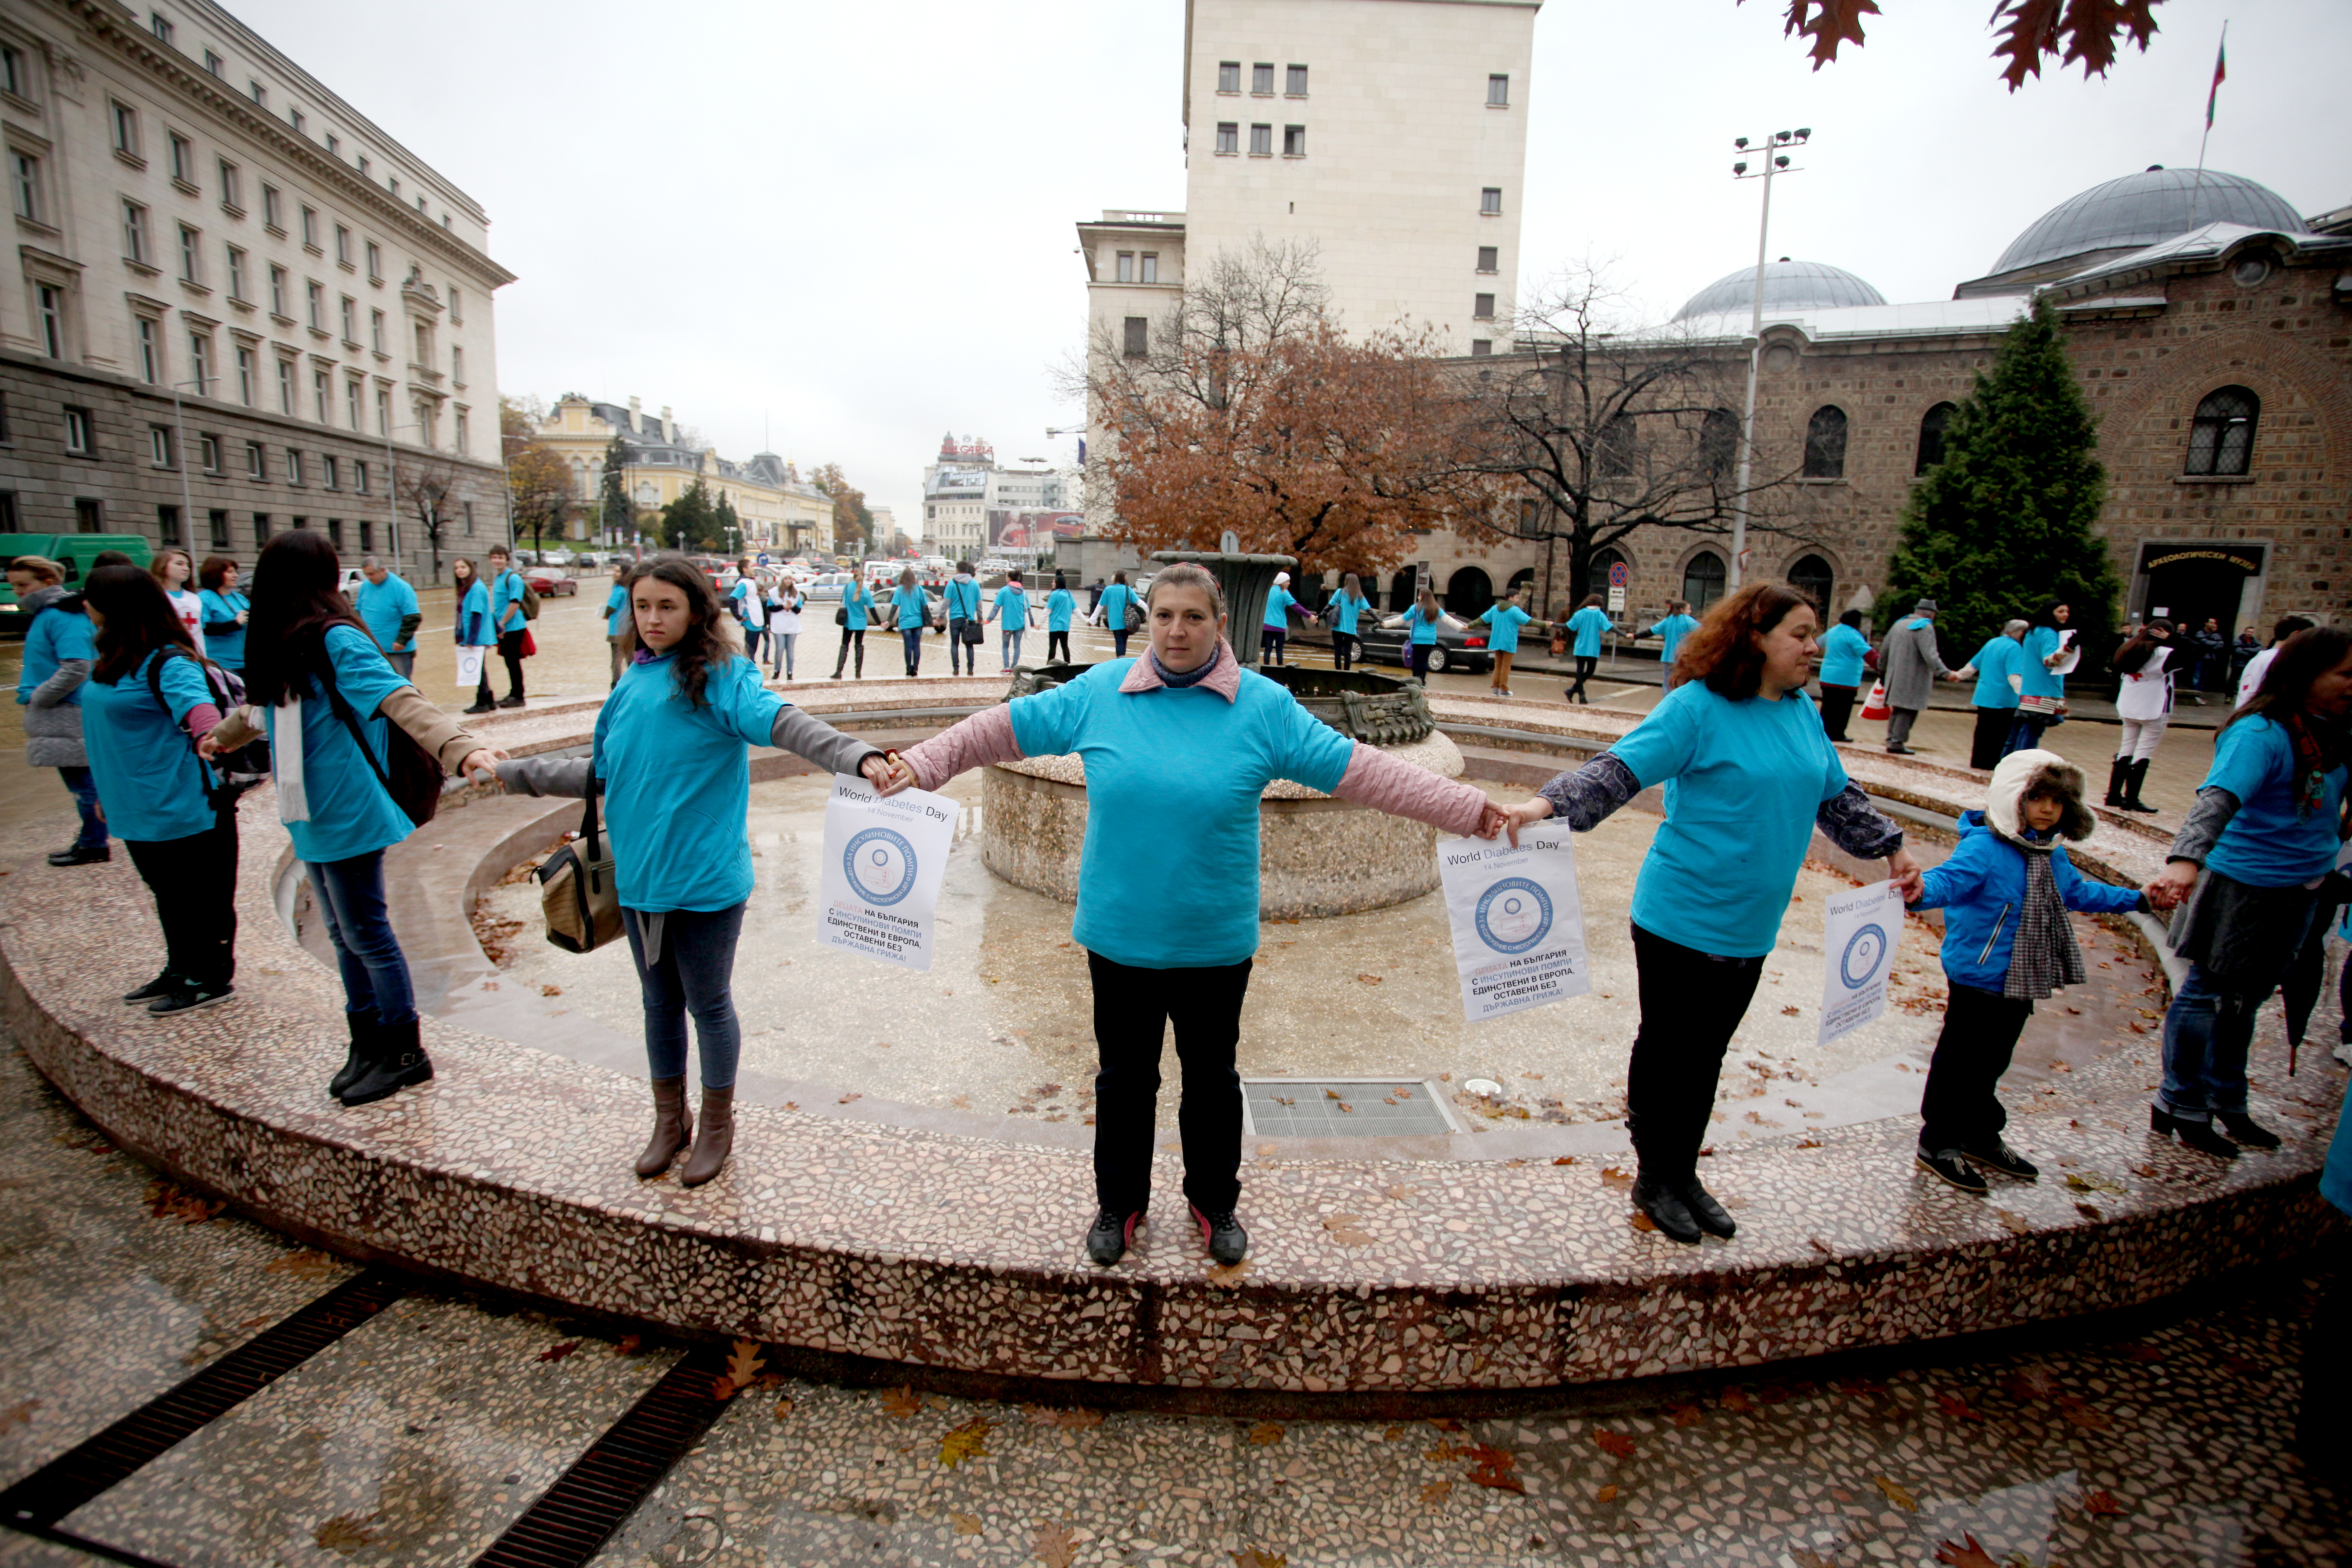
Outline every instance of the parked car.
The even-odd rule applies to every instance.
[[[573,557],[568,550],[561,548],[541,550],[538,554],[538,564],[544,566],[564,567],[572,563]]]
[[[338,587],[347,599],[354,603],[357,591],[366,579],[359,569],[346,566],[340,569]]]
[[[1454,670],[1482,672],[1492,668],[1492,658],[1483,627],[1474,630],[1449,615],[1439,626],[1437,642],[1429,654],[1428,669],[1433,674]],[[1383,616],[1376,626],[1368,627],[1360,634],[1360,660],[1408,666],[1404,648],[1407,636],[1402,615]]]
[[[562,569],[551,566],[534,566],[526,570],[525,574],[527,584],[542,597],[576,595],[579,590],[578,581]]]

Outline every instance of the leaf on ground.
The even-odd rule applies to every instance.
[[[1995,1207],[1993,1214],[2011,1234],[2022,1235],[2029,1233],[2032,1227],[2030,1221],[2013,1212]]]
[[[757,1342],[739,1338],[732,1342],[731,1352],[722,1381],[728,1385],[721,1397],[728,1397],[751,1386],[757,1381],[765,1363],[761,1345]]]
[[[577,1340],[558,1342],[542,1351],[535,1359],[541,1363],[551,1363],[562,1361],[576,1352],[579,1348],[581,1342]]]
[[[319,1547],[348,1555],[372,1543],[375,1538],[373,1532],[365,1527],[382,1517],[380,1511],[362,1516],[352,1513],[340,1514],[316,1526],[311,1532],[314,1542]]]
[[[1253,1270],[1253,1261],[1245,1258],[1232,1264],[1213,1266],[1205,1276],[1212,1286],[1225,1287],[1233,1286]]]
[[[1637,1208],[1630,1212],[1629,1222],[1635,1230],[1645,1233],[1655,1233],[1658,1228],[1655,1223],[1647,1213]]]
[[[1678,1427],[1685,1427],[1700,1424],[1704,1419],[1704,1414],[1700,1405],[1685,1404],[1670,1406],[1670,1411],[1674,1425]]]
[[[838,1098],[836,1104],[848,1104],[862,1098],[862,1093],[856,1091],[851,1091]]]
[[[1605,1451],[1619,1458],[1631,1458],[1635,1451],[1635,1440],[1629,1435],[1599,1429],[1592,1434],[1594,1442]]]
[[[1402,1203],[1409,1202],[1418,1194],[1418,1189],[1408,1184],[1393,1184],[1387,1190],[1386,1194],[1391,1200]]]
[[[1327,1099],[1337,1100],[1342,1098],[1336,1090],[1327,1089],[1325,1092]]]
[[[1057,1408],[1032,1405],[1026,1407],[1027,1418],[1034,1425],[1076,1430],[1090,1429],[1100,1426],[1104,1418],[1100,1411],[1087,1408]]]
[[[226,1203],[207,1199],[173,1183],[158,1181],[150,1184],[146,1193],[152,1215],[158,1219],[171,1219],[190,1225],[205,1223],[225,1210]]]
[[[2069,1423],[2087,1431],[2105,1431],[2114,1425],[2109,1417],[2086,1405],[2070,1404],[2063,1411],[2063,1417]]]
[[[1442,1479],[1426,1483],[1421,1489],[1421,1501],[1425,1507],[1435,1508],[1450,1494],[1454,1484],[1451,1479]]]
[[[2111,1178],[2095,1173],[2070,1173],[2064,1179],[2066,1186],[2076,1191],[2092,1192],[2102,1192],[2116,1195],[2124,1195],[2127,1191],[2124,1184]]]
[[[1078,1542],[1066,1524],[1055,1521],[1039,1528],[1033,1544],[1034,1553],[1049,1568],[1070,1568],[1077,1554]]]
[[[626,1357],[635,1354],[643,1345],[640,1336],[633,1333],[625,1335],[615,1342],[613,1350],[615,1356]]]
[[[2126,1511],[2123,1504],[2108,1490],[2101,1489],[2090,1492],[2084,1498],[2082,1507],[2084,1513],[2095,1517],[2119,1516]]]
[[[908,1419],[919,1413],[923,1407],[921,1400],[913,1394],[909,1387],[902,1386],[889,1391],[881,1399],[881,1406],[885,1413],[898,1419]]]
[[[42,1406],[42,1401],[30,1398],[5,1410],[0,1410],[0,1431],[6,1431],[20,1424],[29,1426],[33,1413]]]
[[[1784,1006],[1781,1010],[1782,1015],[1791,1016],[1797,1016],[1800,1010],[1797,1005],[1791,1005]]]
[[[1288,1568],[1288,1558],[1285,1553],[1269,1553],[1258,1548],[1229,1553],[1237,1568]]]
[[[265,1272],[285,1275],[307,1281],[318,1281],[332,1277],[340,1268],[341,1261],[331,1254],[314,1249],[306,1249],[279,1256],[265,1266]]]
[[[1613,1484],[1601,1486],[1595,1493],[1594,1500],[1596,1504],[1606,1504],[1614,1500],[1619,1494],[1619,1488]]]
[[[1737,1413],[1748,1413],[1754,1408],[1748,1397],[1740,1387],[1734,1385],[1726,1388],[1720,1396],[1719,1403],[1723,1408]]]
[[[1247,1435],[1247,1440],[1252,1446],[1267,1447],[1281,1443],[1285,1436],[1285,1428],[1278,1424],[1269,1421],[1262,1421],[1252,1427]]]
[[[553,984],[543,984],[541,988],[542,996],[551,997],[559,995],[562,993],[561,986]]]
[[[1790,1562],[1798,1568],[1835,1568],[1832,1561],[1811,1548],[1801,1545],[1789,1547],[1788,1554]]]
[[[1576,1157],[1571,1155],[1562,1155],[1555,1158],[1551,1163],[1554,1166],[1572,1166],[1579,1163]]]
[[[1948,1394],[1937,1394],[1936,1403],[1945,1415],[1955,1420],[1982,1422],[1983,1416],[1958,1395]]]
[[[780,1398],[772,1412],[773,1419],[780,1422],[788,1418],[794,1407],[794,1403],[790,1396],[784,1396]]]
[[[951,1511],[948,1516],[959,1534],[977,1535],[984,1533],[984,1524],[981,1519],[971,1514]]]
[[[1945,1542],[1937,1546],[1935,1561],[1938,1563],[1949,1565],[1953,1568],[2002,1568],[2002,1564],[1988,1553],[1972,1534],[1964,1531],[1963,1543]]]
[[[1889,1478],[1879,1476],[1872,1479],[1888,1501],[1906,1512],[1917,1512],[1918,1503],[1911,1492],[1899,1483]]]
[[[2078,1202],[2074,1205],[2077,1213],[2085,1218],[2095,1222],[2103,1220],[2104,1216],[2101,1211],[2094,1205],[2087,1203]]]
[[[985,1439],[996,1424],[984,1417],[975,1417],[953,1428],[941,1438],[938,1459],[942,1467],[953,1469],[969,1459],[986,1456]]]
[[[1460,1457],[1460,1451],[1449,1442],[1442,1439],[1439,1443],[1424,1453],[1424,1458],[1433,1463],[1443,1464],[1449,1463]]]
[[[1356,977],[1360,983],[1376,985],[1382,983],[1382,977],[1378,975],[1366,973],[1360,973]]]
[[[1323,1224],[1331,1240],[1341,1246],[1370,1246],[1375,1238],[1361,1229],[1359,1216],[1343,1213],[1325,1216]]]
[[[1524,1494],[1526,1489],[1524,1483],[1510,1472],[1516,1468],[1516,1454],[1487,1445],[1471,1445],[1461,1451],[1474,1461],[1466,1478],[1479,1487]]]
[[[1633,1175],[1621,1168],[1613,1165],[1602,1168],[1601,1178],[1604,1184],[1612,1187],[1629,1188],[1634,1184]]]

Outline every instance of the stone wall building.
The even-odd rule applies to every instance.
[[[508,538],[497,405],[493,290],[513,279],[487,254],[488,217],[466,194],[210,0],[168,0],[137,13],[111,0],[25,0],[0,12],[0,113],[16,238],[0,268],[0,529],[129,533],[246,562],[277,531],[312,525],[347,552],[383,554],[415,582],[446,581],[446,561]]]

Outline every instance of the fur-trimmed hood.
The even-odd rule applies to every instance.
[[[1987,826],[2000,838],[2020,847],[2045,849],[2058,837],[2079,842],[2089,837],[2096,823],[2084,801],[2085,784],[2080,769],[2055,752],[2029,748],[2011,753],[1999,761],[1988,788],[1984,815]],[[2066,805],[2050,839],[2029,839],[2020,831],[2019,803],[2037,784],[2053,783],[2065,793]]]

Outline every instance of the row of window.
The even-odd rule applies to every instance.
[[[1213,150],[1220,155],[1238,155],[1240,152],[1239,122],[1217,122]],[[1273,155],[1273,124],[1255,123],[1249,126],[1249,156],[1265,157]],[[1283,156],[1304,157],[1307,153],[1307,130],[1301,123],[1283,126]]]
[[[174,503],[155,506],[157,545],[224,552],[234,549],[232,511],[217,509],[207,511],[206,539],[202,545],[185,535],[182,508]],[[109,504],[103,498],[77,497],[72,500],[75,532],[91,534],[136,531],[136,524],[121,528],[109,518]],[[16,491],[0,489],[0,532],[20,532],[24,522]],[[248,513],[252,546],[257,553],[279,530],[271,512]],[[380,531],[374,519],[354,519],[357,552],[369,554],[376,550]],[[329,541],[339,552],[347,546],[347,521],[331,516],[319,521]],[[471,503],[463,504],[463,534],[472,536],[476,531]],[[313,527],[313,518],[292,514],[286,522],[288,530]],[[388,531],[383,535],[387,549],[396,549],[396,539]]]
[[[2200,400],[2193,415],[2182,472],[2189,477],[2232,477],[2248,475],[2260,410],[2259,395],[2242,385],[2220,387]],[[1843,408],[1827,404],[1814,412],[1808,424],[1801,473],[1807,479],[1843,478],[1850,421]],[[1924,475],[1943,459],[1947,450],[1949,420],[1957,409],[1952,403],[1938,403],[1923,416],[1915,451],[1914,476]],[[1717,411],[1708,420],[1729,416],[1726,411]]]
[[[297,447],[282,447],[282,474],[289,486],[306,487],[315,475],[322,489],[343,491],[347,477],[351,492],[364,495],[371,493],[372,464],[366,459],[345,459],[334,454],[307,454]],[[61,409],[63,444],[68,454],[95,460],[101,456],[94,415],[89,408],[67,405]],[[180,461],[173,426],[150,423],[150,462],[156,468],[177,469]],[[198,432],[197,464],[202,472],[223,477],[225,443],[216,433]],[[254,482],[269,483],[273,473],[267,446],[257,441],[244,441],[245,477]]]
[[[1250,68],[1250,91],[1253,96],[1270,97],[1275,93],[1276,66],[1272,62],[1253,62]],[[1291,62],[1284,72],[1284,96],[1294,98],[1308,97],[1308,66]],[[1218,68],[1217,92],[1236,95],[1242,91],[1242,62],[1235,60],[1221,61]],[[1487,78],[1486,105],[1496,108],[1507,108],[1509,104],[1509,76],[1506,73],[1492,73]]]

